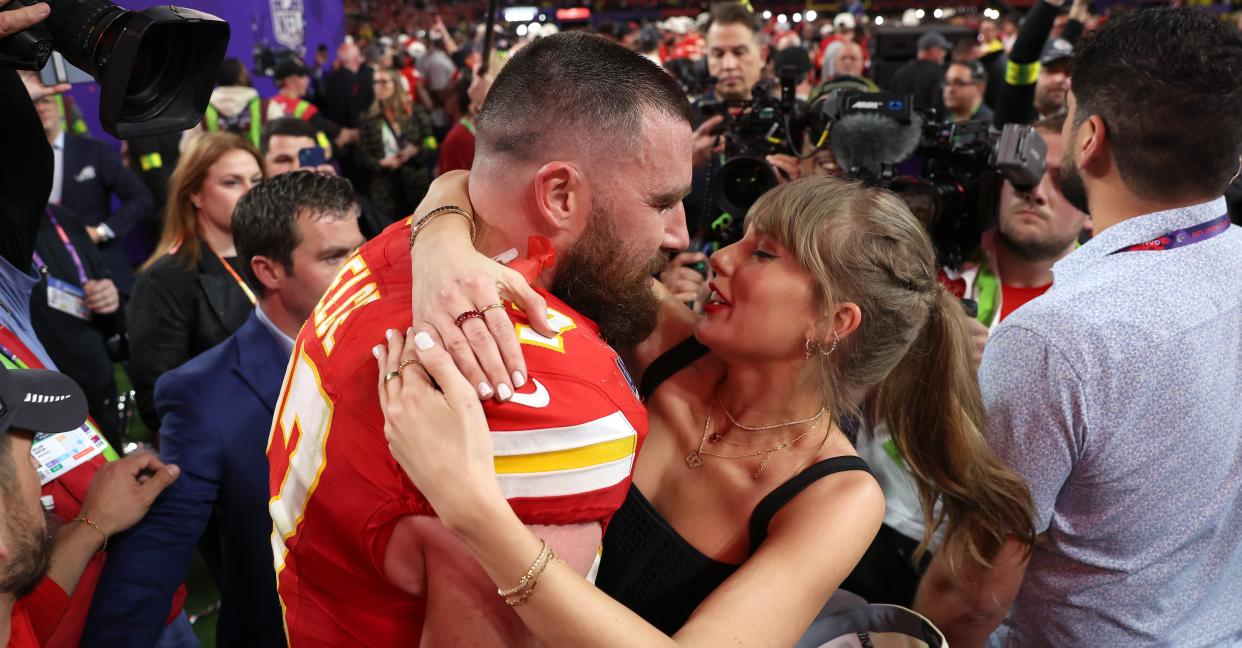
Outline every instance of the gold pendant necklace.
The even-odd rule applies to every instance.
[[[766,465],[773,454],[795,443],[806,436],[814,429],[814,425],[810,426],[802,433],[773,447],[738,455],[726,455],[709,452],[703,449],[712,426],[712,417],[710,411],[706,419],[702,436],[697,449],[691,451],[685,456],[685,461],[689,469],[694,470],[704,465],[702,457],[707,456],[728,460],[748,458],[763,455],[763,458],[758,468],[752,475],[753,479],[758,480]],[[808,422],[822,415],[823,411],[817,416],[802,422]]]

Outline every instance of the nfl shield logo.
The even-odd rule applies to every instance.
[[[304,42],[304,17],[302,0],[270,0],[270,4],[274,36],[278,43],[292,49],[301,48]]]

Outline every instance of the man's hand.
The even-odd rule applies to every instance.
[[[173,464],[163,464],[154,454],[142,452],[103,465],[93,479],[82,505],[81,514],[95,523],[104,535],[112,536],[133,526],[144,516],[158,495],[178,478],[180,473],[179,467]]]
[[[691,266],[706,262],[708,257],[700,252],[683,252],[673,258],[664,271],[660,273],[659,280],[681,303],[696,303],[701,288],[705,282],[704,275]]]
[[[97,245],[103,241],[103,237],[96,226],[86,226],[85,230],[92,243]]]
[[[989,332],[988,328],[976,319],[968,314],[964,314],[968,331],[972,342],[969,351],[973,369],[977,375],[980,366],[987,341],[989,336]]]
[[[41,2],[34,5],[8,11],[0,12],[0,39],[26,29],[46,19],[50,14],[50,7],[47,3]],[[0,0],[0,7],[8,4],[9,0]]]
[[[718,114],[703,122],[693,133],[693,167],[700,167],[709,163],[712,155],[723,152],[724,148],[724,140],[714,131],[724,123],[724,116]]]
[[[85,293],[85,304],[92,313],[104,315],[115,313],[119,307],[119,293],[112,279],[100,279],[98,280],[88,280],[83,286]]]
[[[801,175],[801,162],[794,156],[786,154],[775,154],[766,156],[766,160],[773,168],[776,173],[779,184],[785,184],[800,179]]]

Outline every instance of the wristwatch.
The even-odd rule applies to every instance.
[[[101,242],[107,242],[116,238],[115,232],[105,223],[101,223],[95,227],[94,230]]]

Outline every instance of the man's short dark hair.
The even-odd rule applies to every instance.
[[[614,151],[637,142],[635,134],[642,131],[644,110],[655,110],[690,124],[692,119],[689,103],[677,82],[659,66],[639,54],[599,36],[577,32],[563,32],[536,41],[521,49],[499,72],[475,120],[480,154],[497,154],[519,159],[529,159],[546,149],[545,143],[556,134],[569,132],[590,133]]]
[[[303,170],[298,170],[272,177],[258,184],[238,200],[232,216],[233,237],[238,254],[247,270],[255,256],[263,256],[281,263],[288,271],[292,272],[292,252],[302,241],[294,221],[301,213],[312,219],[332,219],[357,217],[358,209],[352,184],[346,178]]]
[[[983,64],[975,60],[955,60],[950,63],[950,67],[955,65],[964,67],[968,69],[972,81],[979,83],[987,83],[987,74]]]
[[[268,152],[271,138],[275,136],[307,137],[313,140],[317,138],[318,132],[311,124],[304,120],[296,117],[286,116],[269,121],[262,127],[260,136],[261,150],[264,155]]]
[[[241,60],[236,58],[226,58],[221,64],[217,77],[217,86],[232,86],[243,85],[242,81],[245,73],[245,67]]]
[[[1154,198],[1198,198],[1219,195],[1237,171],[1242,144],[1242,36],[1237,29],[1210,15],[1188,9],[1167,7],[1132,11],[1107,22],[1102,28],[1091,33],[1075,48],[1072,92],[1076,101],[1074,128],[1080,126],[1090,115],[1099,115],[1107,131],[1110,151],[1125,186],[1140,196]]]
[[[715,25],[727,25],[740,24],[756,34],[761,33],[762,25],[759,18],[745,5],[739,2],[721,2],[711,6],[707,23],[703,27],[704,35]]]

